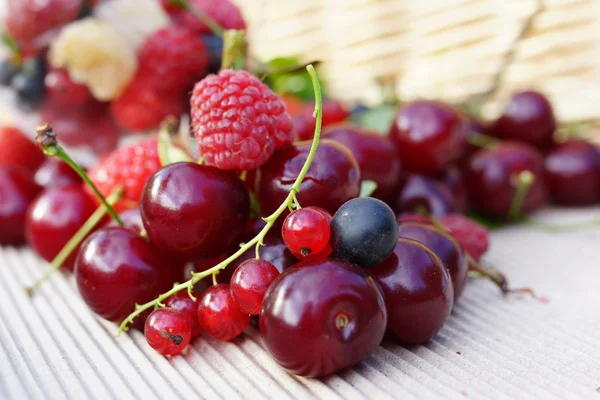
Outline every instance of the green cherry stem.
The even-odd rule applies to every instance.
[[[187,0],[169,0],[170,5],[178,7],[184,9],[197,18],[203,23],[211,30],[213,34],[219,37],[223,37],[223,33],[224,29],[220,26],[218,22],[207,14],[202,10]]]
[[[46,123],[38,127],[36,131],[37,132],[36,139],[39,145],[45,154],[49,156],[55,156],[61,159],[71,167],[93,191],[96,196],[104,206],[113,219],[120,227],[125,226],[112,207],[89,178],[85,172],[64,150],[59,144],[55,133],[50,125]]]
[[[256,246],[257,259],[260,246],[264,244],[263,240],[276,221],[292,202],[295,195],[299,189],[316,153],[320,138],[322,119],[322,96],[321,87],[315,70],[312,65],[308,65],[306,68],[311,78],[315,95],[315,111],[316,123],[314,136],[310,150],[304,165],[285,200],[281,204],[276,211],[264,219],[266,223],[265,227],[251,240],[240,246],[238,250],[226,259],[211,268],[201,272],[193,273],[191,279],[183,283],[175,284],[172,289],[162,294],[155,299],[141,305],[136,305],[135,309],[120,325],[118,335],[122,332],[128,330],[128,326],[134,319],[145,311],[153,307],[156,307],[169,297],[183,290],[187,290],[189,295],[197,282],[206,277],[214,274],[227,267],[228,265],[254,246]]]
[[[104,205],[100,205],[95,211],[72,237],[51,262],[45,273],[30,286],[25,289],[30,297],[39,287],[45,281],[62,266],[65,261],[88,235],[98,224],[107,213],[107,209]],[[119,187],[108,197],[107,202],[112,205],[119,201],[122,197],[124,193],[123,187]]]
[[[509,219],[514,221],[519,219],[522,215],[522,208],[526,197],[531,187],[535,181],[535,176],[529,171],[522,171],[515,177],[516,182],[515,183],[517,187],[513,198],[511,202],[508,215]]]

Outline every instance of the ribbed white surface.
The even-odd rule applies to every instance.
[[[140,332],[115,338],[116,326],[97,319],[82,302],[69,276],[57,273],[32,300],[22,290],[47,267],[28,249],[0,248],[0,399],[116,398],[171,399],[219,398],[328,399],[458,399],[466,397],[480,399],[553,399],[600,398],[600,327],[598,283],[600,279],[599,250],[600,228],[558,235],[520,226],[493,232],[491,253],[486,261],[502,267],[516,286],[531,286],[550,299],[550,303],[540,303],[526,296],[501,297],[493,285],[483,281],[471,282],[443,330],[428,345],[406,348],[387,342],[361,364],[322,380],[303,379],[287,374],[264,352],[259,332],[253,327],[232,344],[198,338],[184,355],[167,359],[150,350]],[[600,218],[600,208],[586,210],[548,211],[537,215],[539,219],[559,223]]]

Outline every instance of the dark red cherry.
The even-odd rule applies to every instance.
[[[298,200],[303,207],[316,206],[324,209],[332,215],[345,201],[359,196],[361,177],[359,166],[352,154],[347,148],[336,142],[324,139],[320,142],[314,158],[297,195]],[[259,195],[262,216],[267,216],[274,212],[281,204],[287,196],[306,160],[310,149],[311,142],[301,142],[278,150],[260,170],[261,176]]]
[[[462,173],[458,168],[452,167],[444,172],[439,179],[450,191],[452,195],[454,205],[453,206],[454,210],[461,213],[467,211],[469,204],[467,186]]]
[[[242,312],[231,294],[230,285],[226,284],[218,284],[207,289],[199,304],[198,311],[198,319],[202,330],[208,335],[219,340],[228,341],[238,336],[245,330],[249,323],[250,316]]]
[[[191,298],[186,290],[185,290],[172,295],[163,302],[167,308],[175,310],[181,313],[187,320],[191,328],[191,338],[198,336],[201,332],[201,328],[197,316],[197,310],[199,301],[197,293],[191,293],[196,297],[196,301]]]
[[[93,233],[83,242],[76,261],[74,274],[79,291],[86,304],[96,313],[109,321],[120,322],[135,310],[135,304],[146,303],[171,288],[173,283],[181,280],[183,273],[182,264],[169,259],[145,239],[126,229],[120,228],[103,228]],[[143,318],[135,320],[136,326],[143,326]]]
[[[350,125],[340,125],[328,128],[325,132],[323,137],[340,143],[347,147],[354,155],[360,167],[362,179],[374,181],[377,185],[377,189],[371,196],[387,202],[390,202],[399,189],[402,166],[399,154],[389,137],[362,129],[362,128]]]
[[[313,138],[315,129],[314,104],[306,103],[298,114],[294,116],[294,130],[298,140],[310,140]],[[338,101],[331,99],[324,99],[322,106],[322,127],[330,126],[344,121],[348,117],[349,113]]]
[[[591,205],[600,202],[600,152],[596,146],[583,140],[574,140],[555,146],[545,159],[545,169],[550,195],[553,202],[560,205],[577,206]]]
[[[395,118],[390,131],[390,137],[395,144],[405,167],[412,171],[429,174],[441,172],[460,159],[466,151],[468,130],[467,120],[456,110],[450,105],[435,101],[423,101],[410,102],[400,110]]]
[[[462,249],[456,240],[449,234],[440,230],[433,226],[425,224],[415,223],[403,223],[399,225],[399,237],[415,240],[425,245],[437,255],[450,274],[454,291],[454,301],[456,302],[461,295],[467,282],[468,264],[467,260]]]
[[[416,174],[412,174],[407,177],[394,205],[394,210],[398,215],[407,214],[411,214],[417,212],[425,212],[435,217],[441,216],[455,211],[457,203],[448,187],[442,183],[428,176]]]
[[[231,279],[231,294],[243,313],[252,315],[256,315],[260,313],[264,297],[267,290],[272,283],[280,274],[276,267],[268,261],[256,259],[249,259],[240,264],[236,269]]]
[[[72,185],[47,189],[32,203],[28,211],[26,223],[26,234],[27,242],[36,253],[45,260],[51,262],[87,220],[96,209],[95,203],[86,193],[81,185]],[[61,266],[68,269],[73,269],[77,253],[76,249]]]
[[[234,173],[190,162],[183,162],[169,165],[159,170],[148,180],[143,193],[140,205],[143,221],[150,240],[165,253],[184,259],[193,260],[220,254],[238,243],[245,229],[249,215],[250,207],[249,195],[243,183]]]
[[[176,310],[167,308],[161,308],[152,312],[146,319],[144,333],[148,344],[161,355],[176,355],[182,352],[188,344],[191,338],[191,328],[188,320],[183,314]]]
[[[18,245],[25,241],[25,223],[27,211],[30,204],[41,189],[34,181],[32,173],[23,167],[14,167],[0,167],[0,244]]]
[[[292,253],[299,253],[303,256],[307,256],[311,254],[317,253],[324,249],[329,242],[330,234],[330,226],[331,216],[326,211],[316,207],[305,207],[292,212],[285,218],[282,229],[282,236],[285,243]]]
[[[410,239],[400,238],[392,255],[382,263],[367,270],[370,275],[374,277],[384,294],[388,315],[387,329],[395,340],[402,344],[419,344],[427,341],[437,334],[444,324],[451,311],[453,304],[453,288],[449,272],[443,265],[439,258],[426,246],[416,241]]]
[[[547,98],[540,93],[533,91],[525,91],[514,94],[510,99],[503,113],[492,128],[495,136],[505,140],[514,140],[524,142],[540,149],[548,148],[552,144],[556,123],[552,108]]]
[[[51,157],[46,159],[36,172],[34,177],[37,184],[46,188],[64,186],[78,184],[82,183],[82,181],[78,174],[67,164],[60,159]]]
[[[363,270],[356,266],[340,260],[329,259],[324,261],[309,261],[303,262],[286,271],[275,280],[267,292],[260,317],[260,329],[267,349],[273,358],[284,368],[294,374],[311,377],[322,377],[358,363],[369,355],[380,343],[384,335],[387,319],[384,300],[380,288]]]
[[[520,212],[524,214],[530,213],[538,209],[547,201],[547,188],[544,175],[544,167],[542,157],[536,149],[523,143],[511,142],[505,142],[490,149],[482,149],[472,157],[465,172],[465,180],[467,184],[470,200],[473,206],[484,213],[503,218],[509,216],[510,208],[520,183],[520,178],[524,176],[522,172],[527,171],[533,181],[524,198]]]

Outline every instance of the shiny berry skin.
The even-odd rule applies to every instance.
[[[220,27],[227,29],[244,30],[246,25],[241,12],[237,6],[229,0],[190,0],[189,2],[215,20]],[[197,34],[210,33],[210,28],[203,23],[197,16],[178,7],[171,4],[171,0],[161,0],[162,7],[171,15],[174,25],[184,27]]]
[[[454,211],[457,203],[448,187],[442,183],[428,176],[416,174],[412,174],[406,177],[403,185],[393,206],[397,215],[410,214],[423,211],[432,216],[438,217]]]
[[[85,303],[96,313],[109,321],[120,322],[135,310],[135,304],[143,304],[153,299],[160,294],[170,289],[173,283],[181,279],[183,274],[183,266],[167,258],[147,240],[123,228],[104,228],[92,233],[82,244],[77,259],[74,273],[78,289]],[[139,325],[144,321],[134,321]]]
[[[231,294],[242,312],[251,315],[259,315],[265,294],[267,290],[272,283],[280,274],[276,267],[267,261],[255,259],[250,259],[245,261],[237,267],[231,279]]]
[[[483,255],[487,252],[489,245],[489,231],[483,226],[461,214],[449,214],[441,217],[439,220],[449,232],[454,239],[458,242],[465,253],[471,256],[474,260],[479,261]]]
[[[533,176],[534,180],[525,197],[520,211],[525,214],[530,213],[540,208],[547,200],[547,188],[544,175],[544,167],[542,157],[536,149],[523,143],[511,142],[505,142],[500,145],[491,149],[482,149],[472,157],[465,172],[465,180],[468,186],[469,198],[473,206],[484,213],[501,218],[507,217],[518,186],[519,176],[523,171],[529,171]]]
[[[414,240],[400,238],[391,256],[383,262],[367,270],[379,285],[384,294],[388,316],[387,330],[398,343],[407,345],[424,343],[436,335],[443,326],[452,309],[453,303],[453,288],[449,272],[443,265],[439,258],[426,246]]]
[[[462,294],[467,281],[468,263],[463,251],[458,242],[448,233],[440,230],[433,226],[429,225],[414,223],[405,223],[399,225],[398,230],[400,238],[412,239],[422,243],[437,255],[445,267],[449,271],[454,291],[454,301],[456,302]]]
[[[89,90],[85,85],[76,83],[71,79],[67,70],[63,69],[51,69],[46,75],[44,79],[45,88],[48,100],[58,107],[71,108],[76,108],[81,106],[92,98],[91,92]]]
[[[57,187],[70,185],[81,184],[82,180],[79,176],[70,166],[60,159],[51,157],[53,158],[47,158],[35,173],[34,178],[37,184],[45,188]]]
[[[314,206],[322,208],[331,214],[335,213],[342,204],[360,194],[361,173],[357,162],[349,150],[337,142],[324,139],[320,142],[313,160],[297,195],[298,200],[303,207]],[[277,151],[260,170],[261,178],[258,196],[262,215],[267,216],[276,210],[287,196],[303,166],[309,153],[311,142],[300,142]]]
[[[34,141],[28,138],[22,131],[15,127],[11,126],[0,126],[0,149],[2,149],[2,155],[0,158],[0,167],[12,167],[19,166],[25,168],[34,173],[46,159],[45,155]]]
[[[384,300],[380,289],[371,277],[358,267],[340,260],[329,259],[324,261],[307,261],[299,264],[280,275],[267,291],[260,316],[260,330],[269,354],[286,370],[297,375],[309,377],[322,377],[358,363],[371,354],[380,343],[385,332],[387,319]]]
[[[383,202],[377,199],[368,198],[356,198],[348,201],[340,207],[331,220],[331,236],[330,243],[333,250],[334,257],[342,259],[364,268],[368,268],[381,262],[391,255],[398,238],[397,222],[393,210]]]
[[[25,223],[28,206],[42,189],[36,184],[30,171],[17,166],[11,167],[3,167],[0,167],[0,244],[17,245],[25,242]]]
[[[402,163],[393,143],[388,137],[350,125],[341,125],[328,128],[322,137],[339,142],[348,148],[353,154],[359,164],[363,180],[372,180],[377,184],[377,188],[371,197],[377,198],[387,202],[391,200],[399,189],[402,167]]]
[[[230,285],[226,284],[218,284],[207,289],[198,306],[198,320],[203,331],[208,335],[219,340],[228,341],[238,336],[245,330],[249,323],[250,316],[240,310],[238,305],[231,294]]]
[[[167,308],[162,308],[153,311],[147,318],[145,324],[144,334],[148,344],[161,355],[176,355],[182,352],[188,344],[191,338],[191,328],[187,318],[180,312],[176,310]]]
[[[468,129],[467,122],[459,112],[449,105],[435,101],[414,101],[403,107],[398,113],[395,118],[390,131],[390,138],[395,143],[401,159],[407,169],[422,173],[437,173],[441,172],[460,159],[466,151]]]
[[[209,75],[195,85],[191,98],[191,114],[193,129],[200,151],[207,165],[227,170],[253,170],[264,164],[276,150],[293,142],[292,121],[282,100],[258,78],[245,71],[221,70],[218,75]]]
[[[250,211],[250,202],[248,193],[242,181],[232,172],[219,170],[213,167],[186,162],[167,165],[155,173],[147,182],[141,201],[141,213],[148,236],[157,247],[168,254],[192,261],[205,257],[217,255],[231,248],[231,246],[238,243],[245,229]]]
[[[306,257],[310,254],[317,253],[324,249],[329,242],[330,235],[329,218],[325,215],[326,211],[322,211],[317,207],[306,207],[294,211],[285,218],[282,229],[282,236],[285,243],[292,253],[299,253]]]
[[[92,200],[84,191],[81,184],[47,189],[32,203],[28,211],[25,228],[27,242],[40,257],[49,262],[53,259],[87,220],[95,210],[96,206]],[[63,264],[63,268],[73,269],[77,253],[76,249]]]
[[[294,131],[298,140],[312,140],[314,133],[316,120],[313,114],[314,112],[314,104],[310,103],[304,105],[301,111],[294,118]],[[337,101],[332,99],[326,99],[323,101],[322,116],[322,127],[330,126],[345,121],[349,115],[348,111]]]
[[[546,157],[545,162],[545,171],[551,199],[556,204],[572,206],[581,206],[594,204],[600,202],[600,151],[594,144],[581,140],[572,140],[554,147]]]
[[[514,140],[524,142],[540,149],[545,149],[552,145],[553,135],[556,128],[556,123],[552,108],[547,98],[540,93],[533,91],[524,91],[515,94],[510,99],[503,113],[495,123],[492,128],[495,137],[505,140]]]
[[[200,324],[197,318],[197,312],[199,300],[196,293],[193,293],[197,300],[192,299],[186,290],[184,290],[173,295],[166,299],[164,303],[167,309],[172,309],[177,311],[183,315],[188,322],[191,328],[191,338],[198,336],[201,332]]]

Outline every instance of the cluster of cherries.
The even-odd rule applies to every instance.
[[[323,376],[362,361],[381,343],[385,333],[402,345],[428,342],[442,327],[465,287],[469,266],[474,267],[487,249],[487,232],[459,214],[470,208],[501,219],[519,218],[541,207],[550,197],[556,204],[585,205],[600,201],[600,153],[593,145],[580,140],[554,144],[555,119],[549,103],[539,92],[516,93],[502,116],[490,126],[466,119],[452,106],[434,101],[415,101],[401,107],[386,137],[355,126],[330,124],[320,140],[297,142],[275,152],[259,169],[241,174],[191,162],[180,162],[163,166],[146,182],[139,206],[122,212],[112,222],[96,217],[102,226],[65,251],[64,245],[96,214],[96,204],[82,188],[81,177],[60,160],[26,158],[0,166],[0,244],[18,244],[24,240],[47,261],[59,259],[61,266],[72,269],[82,298],[95,313],[108,320],[143,329],[148,343],[163,355],[181,353],[193,337],[203,334],[221,340],[230,340],[241,334],[256,317],[268,351],[287,371],[310,377]],[[63,154],[50,127],[39,130],[37,139],[48,154]],[[360,197],[361,182],[372,181],[377,187],[370,197]],[[192,280],[181,283],[193,264]],[[200,279],[212,276],[213,286]]]

